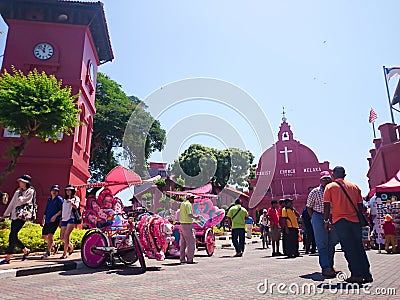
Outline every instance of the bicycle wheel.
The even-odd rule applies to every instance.
[[[104,234],[98,231],[89,231],[84,237],[82,241],[81,256],[83,263],[88,267],[92,268],[96,268],[103,264],[106,259],[106,255],[104,251],[98,250],[94,247],[106,247],[108,243],[107,244],[107,239]]]
[[[135,247],[138,260],[139,260],[140,266],[142,273],[146,272],[146,265],[143,253],[142,247],[138,238],[137,234],[134,231],[132,234],[133,242]]]
[[[125,264],[126,265],[130,265],[134,263],[138,260],[138,256],[136,250],[136,248],[133,242],[133,240],[131,240],[129,236],[125,239],[127,239],[121,247],[117,248],[117,254],[121,262]]]
[[[206,252],[208,256],[212,256],[214,252],[215,246],[215,237],[212,229],[210,228],[206,230],[205,237],[205,246]]]

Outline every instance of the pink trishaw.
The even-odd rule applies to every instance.
[[[205,250],[208,256],[212,256],[215,248],[215,237],[213,228],[222,221],[225,215],[225,211],[219,208],[213,204],[212,199],[217,199],[216,195],[206,193],[212,188],[210,184],[199,189],[183,192],[167,192],[168,195],[179,197],[186,197],[188,193],[195,195],[195,201],[193,205],[193,214],[201,217],[199,221],[196,221],[193,226],[195,231],[196,243],[196,250]],[[174,223],[173,233],[174,241],[169,245],[168,252],[169,255],[175,257],[179,257],[180,253],[180,242],[179,222]],[[179,218],[179,209],[176,213],[175,218],[178,222]]]
[[[82,241],[81,256],[85,265],[91,268],[97,268],[106,262],[108,266],[112,266],[116,259],[128,266],[139,260],[141,272],[145,272],[146,266],[142,246],[139,240],[133,217],[124,213],[122,201],[114,195],[132,185],[140,185],[144,183],[137,174],[123,167],[116,167],[107,175],[104,182],[88,184],[77,187],[82,188],[105,187],[98,196],[90,195],[87,198],[86,209],[83,214],[83,226],[89,229],[84,236]]]

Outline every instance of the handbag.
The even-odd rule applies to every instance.
[[[24,205],[17,206],[15,209],[15,213],[17,218],[22,220],[25,221],[29,221],[33,219],[34,217],[33,209],[33,205],[29,204],[22,204]]]
[[[81,224],[82,220],[82,216],[81,212],[79,208],[78,209],[72,208],[72,212],[74,219],[74,224]]]
[[[365,215],[357,209],[347,192],[345,188],[339,183],[335,181],[342,189],[346,196],[356,212],[360,224],[362,228],[363,227],[369,226],[368,220],[367,219]]]

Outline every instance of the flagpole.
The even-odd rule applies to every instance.
[[[374,122],[372,122],[372,126],[373,130],[374,139],[376,139],[376,134],[375,129]]]
[[[383,70],[385,82],[386,88],[388,99],[390,109],[391,119],[393,124],[395,124],[393,112],[393,109],[391,103],[390,95],[388,85],[386,73],[386,69],[384,65],[383,68]]]

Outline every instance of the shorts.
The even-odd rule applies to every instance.
[[[271,225],[270,232],[271,230],[271,240],[274,241],[279,241],[280,239],[281,234],[280,229],[278,226]]]
[[[62,221],[61,226],[64,227],[65,227],[69,224],[76,224],[74,222],[74,218],[71,218],[67,221]]]
[[[43,228],[42,229],[42,235],[54,234],[57,229],[59,225],[59,221],[54,221],[56,222],[52,222],[44,224]]]

